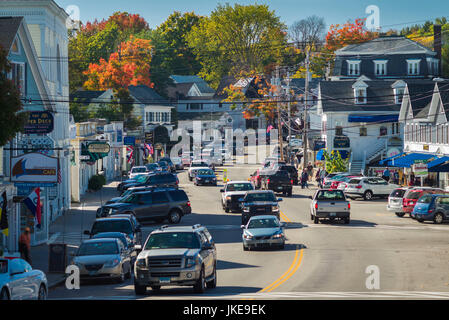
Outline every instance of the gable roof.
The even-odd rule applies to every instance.
[[[85,103],[92,103],[92,100],[99,98],[105,91],[101,91],[83,90],[78,90],[70,94],[70,101],[75,100],[75,99]]]
[[[170,99],[176,100],[180,99],[184,99],[188,97],[188,93],[194,84],[195,83],[176,83],[173,85],[171,85],[167,87],[167,94]]]
[[[136,101],[142,104],[153,104],[166,105],[170,105],[169,101],[164,98],[158,94],[155,90],[145,85],[140,85],[136,86],[130,86],[128,87],[130,94],[130,95],[134,97]]]
[[[431,81],[421,82],[407,82],[407,85],[412,109],[413,117],[420,117],[427,108],[427,114],[430,107],[430,103],[432,99],[433,93],[435,87],[435,83]]]
[[[11,47],[18,32],[20,26],[24,18],[22,17],[0,17],[0,46],[4,49],[9,53]]]
[[[260,96],[258,92],[258,89],[255,84],[254,81],[255,78],[244,78],[238,79],[232,76],[224,76],[221,80],[214,96],[215,99],[226,99],[227,95],[223,90],[231,85],[243,88],[244,95],[248,98],[259,98]],[[266,78],[261,80],[267,83]]]
[[[417,42],[402,36],[392,36],[390,37],[380,37],[367,42],[349,45],[342,48],[336,51],[336,55],[351,55],[355,54],[359,55],[382,54],[408,54],[406,53],[425,54],[436,55],[436,52],[431,50]]]

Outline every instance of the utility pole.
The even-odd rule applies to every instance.
[[[308,146],[308,115],[309,83],[309,73],[310,55],[309,48],[306,47],[307,56],[306,57],[306,68],[305,89],[305,96],[304,113],[303,111],[304,117],[303,139],[303,164],[304,162],[303,168],[306,168],[308,163],[308,152],[307,154]]]
[[[277,66],[276,69],[276,83],[277,89],[276,87],[277,105],[278,126],[279,144],[280,153],[281,157],[280,160],[284,162],[283,142],[283,132],[281,124],[280,100],[280,90],[281,88],[279,66]]]
[[[288,135],[289,139],[288,152],[288,157],[289,163],[291,160],[291,135],[292,137],[291,128],[291,112],[290,93],[290,81],[291,81],[290,77],[290,73],[288,70],[287,75],[287,88],[288,106]]]

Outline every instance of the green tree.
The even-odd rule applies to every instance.
[[[326,171],[329,173],[342,172],[346,172],[348,169],[348,164],[349,160],[347,159],[342,159],[339,151],[333,151],[329,154],[326,150],[323,153],[325,160]]]
[[[254,71],[262,73],[267,71],[266,67],[282,59],[282,51],[287,44],[286,27],[267,5],[241,5],[237,4],[233,6],[227,5],[220,5],[211,13],[210,17],[202,18],[198,25],[193,26],[192,30],[187,36],[187,42],[193,50],[201,64],[202,68],[199,74],[214,87],[217,87],[222,77],[228,75],[236,76],[243,71],[248,72]]]
[[[13,82],[7,78],[7,74],[11,71],[11,66],[8,60],[6,51],[0,46],[0,146],[3,146],[16,136],[17,133],[22,132],[25,124],[28,117],[28,113],[18,113],[24,109],[20,98],[20,92]]]

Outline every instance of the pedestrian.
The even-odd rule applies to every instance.
[[[301,187],[303,190],[306,186],[308,189],[308,179],[309,177],[306,169],[303,169],[301,176]]]
[[[395,171],[393,175],[394,179],[394,183],[397,184],[399,184],[399,172],[397,171]]]
[[[415,177],[413,173],[410,174],[409,186],[414,186],[415,184]]]
[[[307,166],[307,169],[308,179],[311,179],[309,180],[313,179],[313,166],[311,162],[309,162]]]
[[[321,185],[320,183],[320,188],[323,188],[324,186],[324,180],[327,175],[327,173],[325,169],[323,167],[323,171],[322,169],[320,173],[320,176],[321,180],[320,178]]]
[[[26,227],[24,231],[21,235],[19,239],[19,251],[21,255],[21,258],[25,260],[31,265],[31,261],[30,248],[31,250],[30,243],[30,239],[31,241],[30,234],[30,228]]]
[[[389,182],[390,178],[390,172],[388,168],[388,166],[384,171],[382,177],[385,181]]]

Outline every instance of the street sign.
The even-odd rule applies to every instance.
[[[315,140],[314,143],[314,151],[318,151],[322,149],[325,149],[326,147],[326,141],[322,140]]]
[[[145,133],[145,142],[148,144],[152,144],[154,139],[154,135],[153,132],[149,132]]]
[[[134,137],[130,137],[126,136],[128,137],[124,137],[124,145],[133,146],[135,146],[136,142],[136,138]]]
[[[47,134],[52,132],[54,128],[54,118],[52,113],[48,111],[33,111],[29,113],[29,117],[24,127],[24,134]]]

